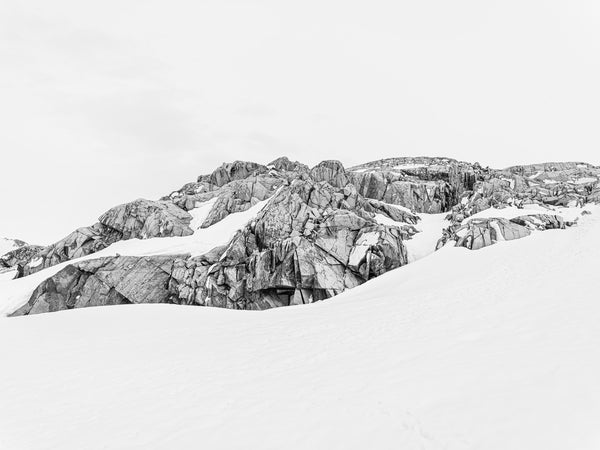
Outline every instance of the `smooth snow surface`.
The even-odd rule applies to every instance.
[[[409,240],[405,241],[409,264],[433,253],[438,241],[442,236],[442,230],[450,225],[450,221],[446,220],[447,213],[433,214],[417,214],[421,219],[415,227],[420,231]]]
[[[0,320],[0,448],[7,449],[278,449],[566,450],[600,449],[600,278],[600,208],[596,207],[575,226],[566,230],[552,230],[474,251],[449,246],[417,262],[388,273],[331,300],[308,305],[256,312],[164,305],[143,305],[94,308]]]
[[[11,313],[27,302],[35,289],[41,282],[55,274],[68,265],[79,261],[117,255],[126,256],[146,256],[151,255],[190,254],[195,257],[204,254],[217,246],[226,244],[236,231],[242,228],[259,213],[269,200],[266,200],[258,203],[246,211],[229,215],[210,227],[197,229],[193,235],[182,237],[154,238],[142,240],[138,239],[133,239],[117,242],[98,252],[53,266],[23,278],[10,281],[0,277],[0,317]],[[202,220],[201,215],[208,212],[204,211],[194,216],[195,220]]]
[[[4,272],[0,272],[0,284],[4,281],[9,281],[13,279],[16,275],[17,271],[15,270],[8,270]],[[2,302],[0,299],[0,306]]]
[[[398,222],[382,214],[375,214],[375,220],[379,223],[385,225],[399,226],[408,225],[415,227],[419,232],[410,239],[403,241],[407,250],[408,262],[413,262],[431,254],[435,251],[436,244],[442,236],[442,230],[450,225],[450,221],[445,219],[448,213],[432,214],[419,213],[420,221],[415,225],[409,224],[402,222]]]

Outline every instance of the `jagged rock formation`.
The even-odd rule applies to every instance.
[[[191,215],[171,202],[153,201],[139,199],[135,201],[117,206],[104,213],[99,219],[99,222],[91,226],[78,229],[61,240],[39,252],[35,260],[30,260],[28,264],[23,267],[22,274],[27,275],[63,262],[97,252],[118,241],[136,238],[143,239],[155,237],[184,236],[194,234],[189,225],[192,219]]]
[[[502,218],[494,218],[490,219],[476,219],[470,220],[456,232],[457,241],[456,245],[470,249],[475,250],[491,245],[499,241],[509,241],[515,239],[519,239],[528,236],[530,233],[529,229],[523,226]]]
[[[402,239],[408,237],[412,230],[381,225],[374,221],[368,212],[370,204],[359,197],[351,184],[341,191],[326,183],[309,183],[297,181],[279,192],[253,222],[235,236],[226,248],[214,255],[213,260],[191,260],[181,263],[173,275],[172,288],[176,290],[180,303],[244,309],[264,309],[272,307],[306,303],[330,297],[364,282],[387,271],[406,264],[407,258]]]
[[[312,302],[333,296],[407,263],[406,241],[418,232],[418,213],[447,213],[452,226],[440,231],[438,247],[452,241],[457,245],[474,250],[505,240],[522,238],[534,231],[573,225],[552,212],[521,216],[510,220],[499,218],[477,219],[470,216],[491,207],[579,205],[600,200],[600,169],[584,163],[557,163],[512,167],[501,171],[446,158],[395,158],[373,162],[347,169],[338,161],[324,161],[312,168],[283,157],[264,165],[241,161],[225,164],[156,202],[141,200],[116,207],[101,216],[97,224],[77,230],[62,240],[46,248],[21,271],[23,275],[66,261],[96,252],[120,240],[191,235],[198,229],[212,226],[231,214],[245,211],[262,201],[268,201],[259,214],[229,241],[200,256],[179,255],[134,257],[111,257],[75,262],[42,283],[16,315],[105,304],[160,302],[244,309],[262,309]],[[207,208],[207,213],[195,220],[198,207]]]
[[[513,206],[522,207],[527,204],[533,204],[551,206],[581,206],[589,202],[598,202],[600,198],[600,187],[598,183],[600,176],[600,169],[585,163],[571,162],[573,163],[550,163],[511,167],[501,171],[490,170],[486,177],[476,182],[471,190],[464,191],[458,203],[452,208],[451,218],[456,224],[468,217],[491,207],[498,207]]]
[[[363,199],[350,184],[341,190],[325,182],[296,180],[279,191],[253,222],[236,234],[229,244],[199,258],[159,258],[160,272],[152,275],[157,282],[151,291],[143,290],[147,302],[162,302],[216,306],[239,309],[263,309],[311,302],[331,297],[408,262],[403,241],[416,231],[411,225],[394,227],[379,224],[373,219],[374,211],[389,211],[392,215],[416,222],[416,217],[398,208]],[[109,304],[139,302],[140,297],[130,280],[147,283],[148,267],[152,268],[153,258],[114,257],[82,262],[65,268],[36,290],[27,305],[17,311],[15,315],[95,305],[98,297],[106,297]]]
[[[437,245],[438,249],[445,245],[448,241],[453,240],[456,242],[456,246],[464,247],[471,250],[475,250],[492,245],[500,241],[508,241],[525,237],[530,235],[532,230],[564,229],[567,225],[572,227],[573,223],[565,221],[561,216],[546,214],[537,214],[516,217],[509,220],[502,218],[472,219],[467,219],[464,224],[452,226],[445,230]]]
[[[40,284],[31,297],[28,303],[19,308],[13,315],[35,314],[89,306],[112,305],[134,303],[152,303],[167,302],[170,293],[166,289],[175,257],[154,256],[152,257],[114,257],[94,259],[71,264]]]
[[[472,165],[447,158],[420,158],[395,158],[372,162],[350,169],[350,178],[360,193],[366,197],[404,206],[416,212],[431,213],[438,213],[446,211],[456,204],[462,193],[473,188],[474,183],[478,180],[482,180],[487,172],[477,164]]]

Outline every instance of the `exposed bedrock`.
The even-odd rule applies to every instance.
[[[174,261],[178,256],[152,256],[150,257],[108,257],[83,261],[70,264],[40,284],[33,293],[28,302],[11,315],[15,316],[51,312],[82,307],[136,303],[166,303],[169,298],[168,284]]]
[[[504,218],[476,218],[468,220],[462,225],[456,225],[451,227],[444,231],[443,237],[438,241],[437,248],[441,247],[449,241],[454,240],[456,246],[463,247],[473,250],[477,250],[494,244],[500,241],[508,241],[525,237],[530,235],[533,230],[563,229],[574,224],[570,222],[565,222],[561,216],[548,214],[520,216],[509,220]]]
[[[139,199],[136,201],[116,206],[105,213],[99,218],[99,222],[91,226],[78,229],[59,241],[45,248],[32,260],[21,269],[24,276],[63,262],[91,254],[101,250],[118,241],[136,238],[141,239],[157,237],[184,236],[194,233],[189,226],[192,216],[187,212],[170,202]]]
[[[296,180],[280,189],[253,221],[235,235],[227,244],[199,257],[115,257],[74,263],[39,286],[26,306],[17,312],[24,314],[103,304],[148,302],[164,302],[213,306],[237,309],[265,309],[273,307],[312,302],[330,297],[407,263],[406,250],[402,241],[417,232],[408,221],[417,219],[405,211],[387,205],[381,209],[378,203],[361,197],[351,184],[341,189],[324,182]],[[406,223],[395,226],[380,225],[374,218],[374,211],[381,213],[388,211],[397,218],[406,218]],[[154,281],[139,294],[134,286],[147,284],[150,276]]]
[[[227,242],[214,242],[215,248],[204,255],[191,258],[187,255],[101,258],[74,262],[42,283],[18,314],[25,314],[107,304],[151,302],[174,303],[241,309],[262,309],[317,301],[333,296],[407,263],[405,242],[418,232],[418,213],[447,213],[451,225],[440,233],[439,247],[450,241],[473,251],[499,242],[522,238],[537,230],[560,229],[573,224],[563,220],[558,211],[560,206],[577,206],[600,201],[600,169],[585,163],[547,163],[496,170],[447,158],[390,158],[346,169],[340,161],[324,161],[311,168],[282,156],[266,165],[242,161],[227,163],[158,201],[140,200],[115,207],[101,216],[95,225],[78,229],[60,241],[43,249],[32,247],[9,256],[9,265],[17,264],[22,275],[97,252],[120,240],[191,235],[219,222],[229,215],[247,210],[259,202],[266,202],[262,210]],[[487,209],[524,208],[534,204],[539,214],[525,214],[510,220],[501,218],[473,219],[473,215]]]

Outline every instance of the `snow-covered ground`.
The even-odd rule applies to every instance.
[[[600,448],[600,278],[600,207],[589,208],[594,214],[583,217],[575,227],[536,233],[525,239],[500,243],[478,251],[449,247],[325,302],[258,312],[164,305],[134,305],[85,309],[0,320],[0,449],[281,449],[393,449],[552,450]]]
[[[436,245],[438,241],[442,236],[442,230],[450,225],[450,221],[446,220],[447,213],[433,214],[417,214],[421,219],[415,227],[420,231],[411,239],[404,242],[407,250],[409,264],[431,254],[435,251]]]

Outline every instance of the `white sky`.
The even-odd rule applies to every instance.
[[[350,1],[327,0],[101,1],[0,1],[0,235],[46,244],[60,238],[77,227],[91,224],[107,208],[140,197],[157,198],[227,161],[243,158],[264,163],[284,154],[312,165],[323,159],[339,159],[347,165],[385,157],[412,155],[444,155],[498,167],[521,163],[555,160],[584,160],[600,165],[600,1],[568,0],[436,0]]]

